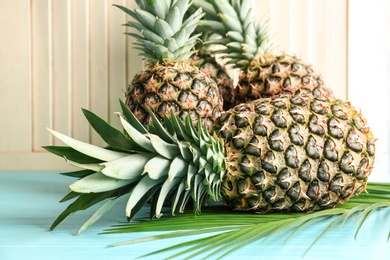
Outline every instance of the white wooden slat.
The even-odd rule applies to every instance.
[[[348,39],[349,43],[348,56],[348,81],[349,85],[348,92],[348,97],[355,106],[360,109],[368,121],[374,134],[379,139],[376,143],[376,153],[377,157],[374,171],[382,173],[388,173],[389,167],[389,117],[389,92],[388,88],[389,80],[388,48],[389,44],[389,10],[388,1],[384,0],[377,0],[375,5],[371,5],[369,1],[355,0],[349,2],[349,26]],[[362,19],[362,17],[370,17],[370,19]]]
[[[328,1],[321,0],[319,1],[309,1],[309,22],[309,33],[308,56],[308,60],[312,63],[316,70],[320,71],[326,83],[329,77],[327,71],[326,72],[327,67],[326,65],[328,61],[327,57],[330,50],[327,49],[328,43],[328,33],[327,18],[326,14],[331,11],[328,8]]]
[[[109,98],[108,102],[109,106],[109,110],[108,119],[110,124],[120,129],[122,128],[120,122],[115,114],[115,112],[121,111],[118,99],[124,100],[125,96],[124,94],[127,84],[126,54],[126,37],[124,34],[125,28],[121,25],[127,22],[127,18],[122,10],[111,5],[116,4],[126,6],[125,0],[110,0],[108,3],[108,74]]]
[[[290,11],[291,5],[291,1],[281,0],[272,0],[270,8],[270,33],[272,37],[272,40],[275,46],[279,50],[281,50],[290,53],[290,18],[291,14]]]
[[[294,0],[291,5],[290,16],[291,14],[290,21],[290,52],[305,60],[308,60],[308,45],[309,43],[308,38],[309,30],[308,32],[309,26],[309,22],[310,24],[308,13],[309,12],[308,5],[308,0]]]
[[[135,50],[134,49],[134,44],[133,46],[134,39],[128,36],[126,36],[126,56],[127,72],[126,70],[127,78],[127,86],[131,81],[132,79],[136,74],[137,73],[141,71],[143,67],[143,61],[142,57],[139,56],[137,51]],[[136,6],[135,1],[130,0],[126,0],[126,7],[130,9],[132,9],[136,8]],[[132,19],[130,16],[126,15],[126,21],[130,21]],[[137,32],[135,30],[127,27],[126,30],[133,32]]]
[[[31,132],[32,127],[31,120],[31,96],[30,63],[30,1],[14,0],[16,1],[1,1],[0,6],[0,25],[1,31],[0,56],[0,94],[1,98],[0,106],[1,110],[0,117],[1,130],[0,135],[0,152],[30,151],[32,147]]]
[[[90,6],[89,17],[89,77],[90,105],[89,109],[104,119],[108,119],[108,61],[107,57],[108,51],[107,17],[107,3],[104,1],[93,1]],[[105,144],[97,134],[92,130],[90,138],[91,142],[97,145],[103,145]]]
[[[79,169],[75,167],[68,165],[63,158],[54,155],[47,152],[42,151],[38,152],[19,152],[6,153],[0,154],[0,171],[31,171],[33,175],[35,171],[57,171],[62,172],[75,171]]]
[[[80,139],[99,144],[104,144],[89,128],[80,109],[84,106],[115,125],[117,120],[113,113],[119,109],[117,98],[125,96],[123,92],[135,74],[141,71],[144,62],[133,47],[133,39],[122,34],[127,28],[119,26],[131,18],[112,6],[113,2],[133,9],[136,5],[134,0],[111,0],[107,1],[85,0],[16,0],[12,1],[0,1],[0,25],[4,36],[0,42],[0,104],[2,111],[0,115],[0,169],[52,170],[68,168],[61,159],[41,151],[41,145],[50,145],[52,139],[43,127],[49,126]],[[260,5],[260,16],[269,13],[272,39],[282,50],[300,55],[311,62],[323,75],[338,97],[346,98],[348,82],[348,98],[361,109],[373,127],[374,134],[380,138],[377,147],[380,153],[387,152],[388,128],[383,126],[384,118],[390,117],[387,109],[381,109],[379,118],[377,104],[388,104],[385,76],[375,76],[387,74],[386,52],[389,45],[384,39],[387,23],[387,0],[368,1],[360,0],[253,0],[253,4]],[[370,53],[364,59],[361,52]],[[362,21],[361,17],[371,17]],[[362,69],[362,59],[366,61]]]
[[[32,34],[31,41],[32,61],[31,65],[32,77],[32,120],[33,126],[31,135],[33,140],[33,151],[42,151],[41,147],[52,143],[53,139],[47,131],[46,132],[45,126],[52,128],[52,76],[51,63],[52,65],[51,55],[52,51],[51,36],[51,0],[37,0],[31,2],[31,24]]]
[[[52,34],[52,64],[53,102],[53,128],[66,134],[71,134],[71,94],[71,72],[70,65],[71,67],[70,42],[70,8],[68,0],[52,0]],[[61,142],[55,139],[54,144],[58,145],[62,144]]]
[[[347,57],[348,53],[348,23],[346,14],[348,13],[348,0],[330,0],[328,3],[328,10],[326,14],[327,18],[328,33],[327,36],[327,44],[326,48],[328,57],[327,59],[326,70],[327,74],[326,83],[333,89],[335,96],[344,100],[347,100],[348,77],[348,61]]]
[[[70,113],[72,122],[71,127],[71,133],[74,138],[84,141],[89,141],[90,130],[86,120],[80,108],[89,108],[90,99],[89,94],[89,47],[89,34],[88,29],[89,23],[88,19],[89,7],[89,0],[71,0],[70,5],[70,15],[71,23],[70,34],[71,40],[70,44],[71,70],[71,80],[70,78],[72,94],[71,95],[71,111]]]

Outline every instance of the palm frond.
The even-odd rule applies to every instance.
[[[288,241],[303,228],[330,218],[329,223],[307,248],[305,254],[328,232],[336,226],[343,227],[346,222],[355,220],[356,230],[353,235],[355,240],[370,214],[377,210],[390,206],[390,184],[380,183],[369,183],[367,193],[363,193],[357,197],[353,198],[347,203],[336,208],[310,213],[276,213],[259,215],[257,214],[232,212],[221,206],[208,207],[200,215],[186,214],[174,217],[168,217],[153,221],[144,220],[134,223],[119,224],[103,232],[103,234],[111,234],[141,232],[166,231],[166,233],[112,244],[109,246],[120,246],[159,240],[203,234],[205,237],[190,240],[144,255],[150,256],[175,250],[180,250],[171,256],[172,258],[185,256],[189,259],[202,254],[207,258],[213,256],[223,257],[239,249],[252,242],[257,241],[263,242],[275,235],[289,233],[284,242]],[[390,231],[386,241],[390,239]]]

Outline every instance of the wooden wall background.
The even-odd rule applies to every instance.
[[[102,144],[101,140],[88,127],[80,108],[90,109],[114,125],[119,126],[114,112],[119,110],[118,98],[124,98],[124,92],[133,75],[142,68],[142,60],[132,46],[132,39],[122,34],[126,28],[120,26],[130,18],[111,5],[118,4],[132,8],[136,7],[133,0],[0,0],[0,26],[1,30],[0,53],[0,170],[60,170],[69,169],[62,160],[45,152],[41,147],[45,145],[61,144],[50,136],[46,130],[46,126],[79,139],[97,144]],[[375,54],[387,48],[385,43],[378,44],[370,26],[374,26],[380,32],[387,31],[387,23],[378,25],[377,21],[384,23],[388,13],[383,10],[387,0],[368,1],[362,0],[253,0],[260,8],[259,17],[265,16],[269,18],[272,36],[281,49],[297,54],[314,64],[322,73],[326,81],[340,98],[351,99],[367,111],[366,116],[374,118],[373,114],[378,111],[366,100],[379,99],[372,93],[379,84],[385,86],[387,81],[376,78],[372,86],[373,76],[367,75],[367,71],[379,72],[386,68],[387,60],[375,61]],[[376,126],[386,144],[388,131],[382,129],[383,121],[369,118]],[[366,15],[372,9],[372,19],[365,19],[364,30],[359,23],[361,14]],[[382,145],[381,151],[387,153],[387,145]],[[371,84],[369,89],[360,82]],[[369,2],[377,2],[376,6]]]

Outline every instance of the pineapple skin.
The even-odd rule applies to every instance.
[[[283,53],[266,52],[267,53],[252,61],[248,67],[240,70],[238,85],[234,90],[235,94],[235,105],[248,102],[263,97],[270,97],[282,93],[288,93],[292,94],[301,88],[313,91],[316,87],[321,87],[326,91],[328,95],[333,96],[332,90],[325,85],[320,73],[313,68],[312,65],[296,56]]]
[[[156,114],[157,117],[162,120],[165,114],[169,118],[172,112],[183,121],[188,114],[191,118],[193,123],[197,124],[200,119],[203,122],[210,128],[221,114],[223,102],[217,85],[214,81],[196,67],[189,62],[184,61],[182,62],[177,62],[159,63],[147,66],[144,70],[134,76],[126,92],[126,104],[129,108],[143,125],[148,126],[151,122],[150,115],[147,110],[149,109]]]
[[[48,151],[67,159],[70,150],[70,155],[83,160],[91,160],[91,164],[83,164],[66,160],[69,164],[85,169],[98,169],[80,177],[80,171],[68,174],[79,179],[69,187],[78,196],[87,196],[91,198],[105,196],[116,198],[130,192],[126,210],[126,214],[129,220],[133,218],[149,198],[153,198],[151,216],[161,217],[161,212],[164,202],[172,202],[172,213],[183,212],[188,203],[193,202],[194,213],[199,213],[203,205],[211,198],[218,202],[222,197],[227,206],[236,210],[260,212],[287,211],[312,211],[334,207],[365,190],[368,177],[373,167],[375,151],[375,139],[363,116],[347,102],[330,97],[323,88],[319,87],[313,90],[301,89],[294,94],[280,94],[239,105],[232,109],[223,113],[209,133],[203,124],[194,125],[188,116],[183,124],[175,113],[160,122],[150,110],[153,126],[145,130],[125,104],[121,103],[123,114],[118,114],[125,133],[114,129],[92,112],[84,111],[85,115],[93,128],[104,138],[108,145],[104,148],[81,142],[49,129],[51,133],[73,149],[63,149],[64,147],[47,147]],[[52,225],[51,230],[74,210],[67,208]],[[107,133],[113,133],[116,138],[111,138]],[[97,198],[91,205],[102,201]],[[78,199],[72,203],[79,203]]]
[[[225,140],[227,171],[220,192],[226,204],[236,210],[249,210],[257,212],[290,211],[312,211],[334,207],[347,201],[353,196],[365,190],[367,179],[373,168],[375,149],[375,140],[371,131],[362,115],[348,103],[329,96],[324,88],[318,87],[311,91],[307,89],[298,90],[295,94],[281,94],[240,105],[222,114],[216,128],[219,135]]]
[[[194,65],[198,67],[199,69],[216,82],[220,93],[222,95],[223,105],[223,110],[225,111],[230,109],[235,106],[235,93],[233,80],[226,71],[225,67],[220,65],[211,51],[199,49],[195,54],[191,56],[191,60],[193,61]]]

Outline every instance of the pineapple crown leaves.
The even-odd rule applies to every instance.
[[[137,3],[139,7],[133,11],[125,7],[118,5],[114,5],[132,17],[135,21],[130,21],[123,25],[136,29],[139,33],[126,32],[126,34],[136,39],[135,48],[141,51],[140,55],[144,56],[149,63],[153,63],[175,61],[183,61],[188,60],[190,56],[194,53],[193,49],[199,38],[200,34],[193,33],[205,13],[199,8],[189,16],[185,17],[187,11],[191,4],[189,0],[138,0]]]
[[[57,155],[64,157],[69,164],[80,168],[82,170],[65,174],[80,179],[70,185],[71,192],[62,201],[77,197],[76,201],[69,206],[56,220],[52,225],[51,230],[73,212],[85,209],[108,198],[115,199],[125,194],[130,193],[126,209],[126,214],[130,221],[149,199],[153,198],[151,217],[160,217],[164,201],[170,195],[174,195],[172,206],[172,214],[176,211],[183,212],[188,200],[192,197],[195,212],[200,212],[202,206],[210,197],[217,201],[220,196],[221,183],[226,171],[225,159],[225,149],[220,140],[209,134],[202,123],[194,126],[188,117],[183,123],[173,112],[170,118],[166,116],[162,124],[151,112],[153,122],[149,130],[145,129],[123,102],[121,102],[122,114],[117,113],[121,123],[127,135],[115,128],[93,113],[87,110],[82,110],[89,123],[108,145],[104,148],[82,142],[50,129],[50,133],[65,143],[68,146],[48,146],[44,149]],[[109,207],[104,203],[103,208]]]
[[[215,52],[221,54],[225,59],[227,64],[231,64],[238,68],[246,69],[252,61],[263,55],[272,48],[271,43],[267,31],[266,23],[263,19],[260,23],[256,23],[253,9],[250,0],[200,0],[195,0],[193,4],[193,8],[202,8],[206,13],[199,26],[199,30],[208,30],[220,35],[220,37],[208,41],[207,44],[223,46],[226,47]]]

